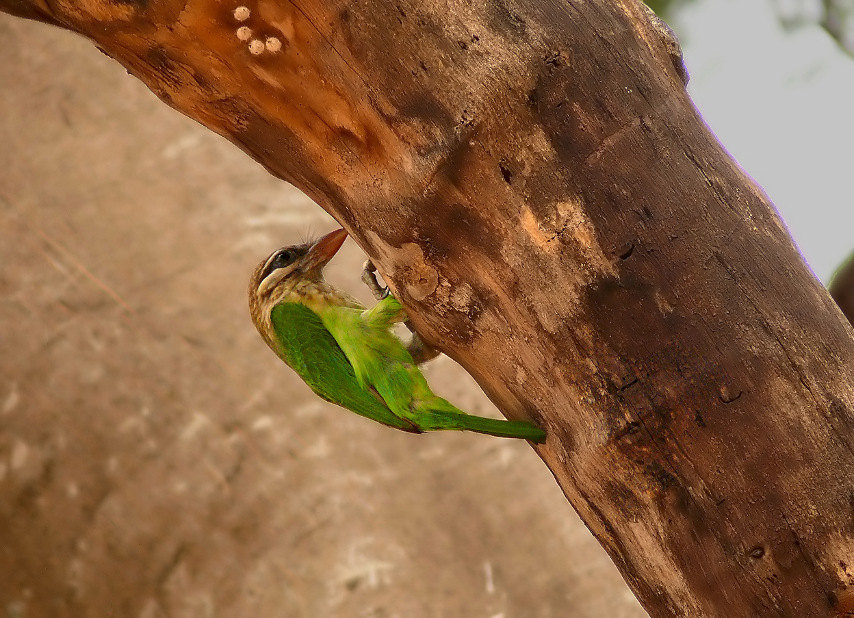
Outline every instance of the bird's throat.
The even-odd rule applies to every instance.
[[[341,306],[361,309],[365,309],[355,298],[324,281],[301,281],[294,287],[291,302],[299,302],[319,314],[329,307]]]

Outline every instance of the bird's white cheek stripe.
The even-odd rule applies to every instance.
[[[257,296],[263,297],[269,289],[275,283],[271,280],[275,275],[275,273],[271,273],[271,274],[261,281],[257,289]]]
[[[280,268],[275,270],[262,280],[258,287],[258,292],[259,296],[264,295],[277,285],[295,269],[295,264],[287,268]]]

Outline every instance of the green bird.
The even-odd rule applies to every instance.
[[[250,283],[249,308],[255,327],[271,349],[302,378],[313,391],[323,399],[388,426],[412,433],[440,430],[464,430],[501,437],[521,438],[540,443],[545,441],[545,431],[528,422],[490,419],[469,415],[433,393],[407,347],[391,332],[394,325],[406,320],[406,311],[390,293],[370,309],[324,280],[323,269],[345,241],[347,233],[341,228],[314,242],[282,248],[273,253],[255,269]]]

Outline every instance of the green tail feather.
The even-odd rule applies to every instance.
[[[436,397],[437,401],[428,403],[419,407],[419,411],[424,411],[413,420],[422,431],[439,430],[465,430],[498,437],[517,438],[525,439],[537,443],[545,442],[546,432],[529,422],[492,419],[470,415],[458,410],[451,404],[442,398]]]

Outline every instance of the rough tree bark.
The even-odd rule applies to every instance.
[[[550,432],[548,443],[536,450],[652,616],[825,616],[854,614],[854,437],[851,330],[834,303],[806,267],[767,198],[733,162],[702,122],[684,90],[665,41],[635,0],[356,1],[68,0],[0,0],[3,11],[64,26],[90,38],[168,103],[233,141],[275,174],[297,185],[340,221],[376,263],[424,336],[466,367],[509,418],[533,418]]]

